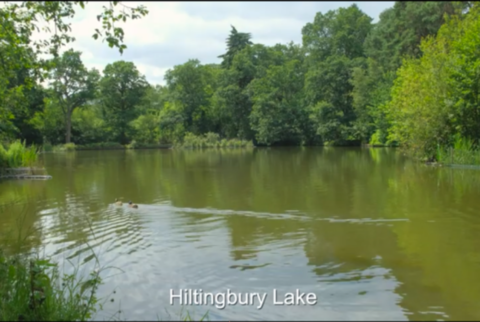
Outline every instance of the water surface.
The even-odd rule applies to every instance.
[[[132,320],[178,319],[182,308],[177,302],[170,306],[170,289],[200,289],[204,292],[269,293],[264,307],[234,305],[221,310],[211,306],[185,306],[194,317],[200,318],[207,310],[212,320],[480,320],[480,170],[432,168],[406,160],[396,150],[347,148],[273,148],[269,149],[184,151],[166,150],[119,151],[89,151],[42,155],[43,162],[52,179],[47,181],[8,181],[0,183],[0,244],[10,252],[40,251],[63,263],[67,259],[88,269],[94,262],[91,249],[98,255],[101,265],[121,268],[123,272],[112,269],[104,271],[105,283],[100,290],[101,295],[114,299],[97,318],[106,320],[121,308],[121,318]],[[279,294],[287,292],[314,292],[317,296],[317,304],[312,306],[272,306],[272,292],[275,288]],[[138,210],[112,205],[116,196],[139,204]]]

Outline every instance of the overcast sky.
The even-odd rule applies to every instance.
[[[233,24],[241,32],[251,32],[253,43],[261,43],[267,45],[290,42],[301,43],[301,29],[307,23],[313,21],[316,12],[326,13],[327,11],[350,6],[353,2],[144,2],[124,3],[130,6],[142,4],[148,8],[149,14],[141,19],[126,22],[122,26],[125,32],[125,43],[128,47],[122,57],[116,49],[112,49],[99,40],[95,41],[92,37],[95,28],[101,28],[96,18],[105,3],[90,2],[84,10],[78,9],[77,14],[72,24],[72,34],[77,41],[70,47],[83,52],[82,58],[86,66],[90,68],[94,67],[102,71],[106,64],[119,60],[133,61],[141,73],[145,75],[148,81],[153,84],[164,84],[163,78],[165,71],[190,59],[199,59],[203,64],[220,62],[218,56],[224,53],[226,49],[225,41]],[[357,2],[358,7],[376,21],[383,10],[393,6],[394,2]]]

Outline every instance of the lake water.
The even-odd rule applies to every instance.
[[[52,179],[47,181],[7,181],[0,183],[0,245],[11,252],[39,251],[61,262],[70,261],[87,269],[94,264],[93,248],[103,266],[112,266],[123,270],[106,269],[100,295],[113,299],[96,318],[107,319],[120,309],[122,319],[158,320],[179,319],[182,310],[199,319],[207,310],[211,320],[480,320],[480,171],[469,169],[433,168],[404,159],[395,149],[328,148],[273,148],[269,149],[180,151],[176,150],[90,151],[42,155],[43,163]],[[170,289],[177,295],[180,289],[201,290],[205,292],[268,293],[264,306],[257,310],[258,301],[252,305],[231,305],[219,310],[211,305],[181,306],[177,300],[170,306]],[[316,294],[316,305],[273,306],[272,291],[282,294],[297,291]],[[138,210],[112,204],[116,196],[139,204]]]

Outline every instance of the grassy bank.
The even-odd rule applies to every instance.
[[[446,165],[480,165],[480,151],[477,146],[473,141],[457,136],[455,139],[453,146],[448,147],[444,147],[438,146],[437,148],[436,159],[438,163]]]
[[[27,147],[25,142],[18,140],[8,144],[0,144],[0,171],[5,168],[9,168],[28,167],[33,166],[37,160],[38,156],[38,150],[35,146],[31,146]]]
[[[78,145],[71,143],[54,146],[47,144],[43,146],[42,152],[60,152],[90,150],[113,150],[136,149],[167,149],[171,148],[180,149],[228,148],[253,148],[254,144],[250,141],[237,139],[222,139],[217,133],[207,133],[203,135],[195,135],[189,132],[183,139],[171,144],[162,144],[142,143],[133,141],[125,146],[115,142],[103,142],[84,145]],[[456,138],[453,146],[445,147],[439,146],[434,157],[427,157],[422,154],[411,153],[411,151],[404,150],[405,154],[421,161],[430,160],[434,159],[436,163],[446,165],[452,164],[461,165],[480,165],[480,150],[476,149],[474,144],[468,140]],[[35,147],[26,147],[24,143],[19,141],[12,143],[7,150],[0,145],[0,170],[2,167],[10,167],[29,166],[36,161],[37,153]],[[323,146],[341,147],[346,146],[361,146],[369,148],[396,147],[402,147],[396,142],[388,142],[384,144],[374,140],[366,144],[362,145],[360,141],[330,142],[324,142]]]
[[[82,145],[78,145],[71,143],[54,146],[47,144],[43,145],[43,152],[62,152],[82,150],[107,150],[130,149],[165,149],[174,147],[175,148],[242,148],[253,147],[253,143],[250,141],[235,139],[221,139],[219,135],[215,133],[209,133],[202,135],[196,135],[189,133],[181,140],[171,144],[144,143],[133,141],[125,146],[115,142],[105,142]]]
[[[88,279],[82,280],[77,278],[77,274],[65,275],[60,274],[57,265],[45,260],[20,256],[6,256],[0,251],[0,321],[87,321],[98,309],[100,304],[95,292],[101,282],[98,272],[93,272]]]
[[[182,142],[177,142],[173,147],[180,148],[250,148],[254,146],[251,141],[236,139],[221,139],[219,135],[215,133],[210,132],[203,135],[195,135],[191,133],[187,133],[184,138]]]

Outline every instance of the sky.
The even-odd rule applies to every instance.
[[[251,33],[253,42],[268,45],[293,42],[301,44],[301,29],[307,22],[312,22],[317,12],[325,13],[330,10],[350,6],[353,2],[295,2],[140,2],[124,3],[129,6],[145,5],[149,11],[148,15],[137,20],[131,20],[121,24],[125,33],[124,41],[128,47],[122,56],[116,48],[111,48],[100,40],[94,40],[92,36],[96,27],[100,28],[102,24],[95,19],[106,3],[98,2],[89,2],[83,10],[78,8],[76,16],[72,21],[72,36],[77,39],[65,49],[73,48],[82,52],[82,59],[87,68],[96,68],[102,71],[107,64],[120,60],[132,61],[151,84],[164,84],[164,74],[167,70],[184,63],[189,59],[199,59],[202,64],[220,63],[218,56],[226,52],[226,40],[233,24],[238,31]],[[377,21],[381,11],[393,6],[394,2],[355,2],[361,10]]]

